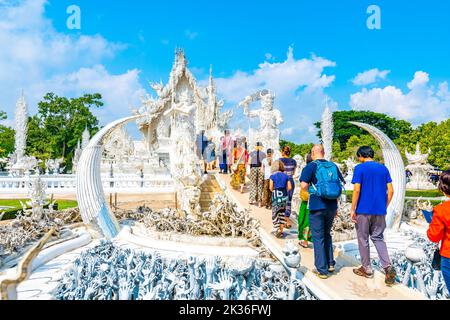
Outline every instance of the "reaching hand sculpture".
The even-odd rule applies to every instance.
[[[410,237],[413,241],[413,244],[404,252],[398,251],[391,256],[392,263],[398,274],[400,282],[404,285],[410,287],[423,293],[425,297],[430,299],[443,300],[450,298],[441,273],[434,270],[431,265],[432,258],[437,246],[430,242],[421,235],[412,231],[408,231],[405,235]],[[375,265],[379,267],[379,262],[375,260]]]
[[[118,299],[123,300],[148,299],[157,300],[190,299],[194,300],[209,299],[288,299],[289,277],[283,272],[273,272],[271,268],[272,264],[265,261],[245,261],[237,262],[227,261],[231,265],[226,265],[216,257],[212,257],[205,260],[194,257],[188,257],[184,259],[164,259],[156,252],[150,254],[146,253],[120,249],[109,242],[102,242],[100,245],[81,253],[80,257],[76,259],[72,268],[62,278],[58,287],[55,291],[56,298],[63,300],[91,300],[98,299],[105,300]],[[296,296],[300,299],[311,299],[311,295],[300,282],[295,282]]]

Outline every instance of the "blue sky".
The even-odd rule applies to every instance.
[[[200,81],[206,79],[210,64],[213,65],[219,92],[230,107],[255,90],[266,86],[277,94],[276,103],[286,117],[282,136],[298,142],[305,142],[315,138],[311,124],[320,118],[326,97],[334,109],[367,109],[390,114],[417,124],[430,120],[439,121],[450,117],[450,94],[448,88],[450,77],[450,2],[437,0],[427,1],[380,0],[304,1],[138,1],[37,0],[21,1],[0,0],[0,39],[11,40],[10,46],[0,46],[0,83],[8,86],[0,106],[12,116],[13,106],[21,89],[25,90],[32,113],[40,93],[51,90],[61,94],[74,95],[93,90],[100,91],[106,98],[107,105],[98,114],[103,123],[127,114],[129,104],[137,105],[140,93],[151,92],[147,81],[166,81],[171,67],[175,47],[184,47],[193,72]],[[81,30],[68,30],[66,26],[66,8],[74,3],[81,8]],[[368,5],[377,4],[381,10],[381,30],[369,30],[366,25]],[[22,49],[30,53],[23,56],[16,53]],[[6,71],[2,76],[2,63]],[[361,73],[359,81],[354,78]]]

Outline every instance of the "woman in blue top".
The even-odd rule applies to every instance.
[[[294,194],[295,184],[293,177],[297,166],[297,162],[291,158],[291,146],[285,146],[282,150],[282,158],[279,159],[283,164],[285,168],[285,174],[288,175],[290,183],[291,183],[292,189],[288,191],[288,199],[285,212],[286,220],[286,228],[289,229],[291,228],[291,224],[290,220],[292,199]]]
[[[274,227],[274,233],[277,238],[283,238],[283,231],[285,224],[285,213],[287,205],[288,199],[288,194],[292,189],[292,185],[290,179],[288,175],[284,173],[285,168],[283,163],[280,161],[275,161],[272,166],[272,170],[273,174],[270,178],[270,190],[272,193],[272,219]]]

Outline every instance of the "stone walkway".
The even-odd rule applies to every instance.
[[[384,284],[384,275],[377,271],[374,279],[367,279],[355,276],[352,269],[358,266],[358,262],[350,255],[345,254],[337,249],[335,253],[337,265],[335,274],[326,280],[319,279],[312,271],[314,267],[313,249],[305,249],[300,247],[302,259],[301,263],[305,277],[308,281],[328,295],[330,299],[351,300],[399,300],[424,299],[423,295],[416,291],[410,289],[398,284],[390,288]],[[261,221],[262,232],[269,235],[278,246],[278,250],[282,250],[286,241],[291,240],[297,241],[296,225],[290,230],[285,239],[278,239],[269,234],[272,230],[271,211],[251,205],[250,210],[251,215]],[[243,208],[249,208],[248,201],[248,194],[241,194],[240,192],[229,187],[229,193]],[[226,175],[220,175],[220,179],[228,186],[230,181],[230,176]]]

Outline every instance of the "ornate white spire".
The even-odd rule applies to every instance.
[[[90,134],[87,128],[87,126],[83,132],[82,137],[81,149],[82,147],[83,151],[85,148],[89,143],[90,138]]]
[[[25,99],[23,92],[16,105],[15,120],[15,153],[18,162],[20,159],[24,158],[25,154],[26,142],[27,138],[28,116],[27,105]]]
[[[328,106],[328,98],[326,102],[326,107],[324,112],[322,116],[321,129],[321,133],[322,141],[325,151],[325,158],[329,161],[331,160],[332,156],[332,150],[334,131],[333,114]]]

